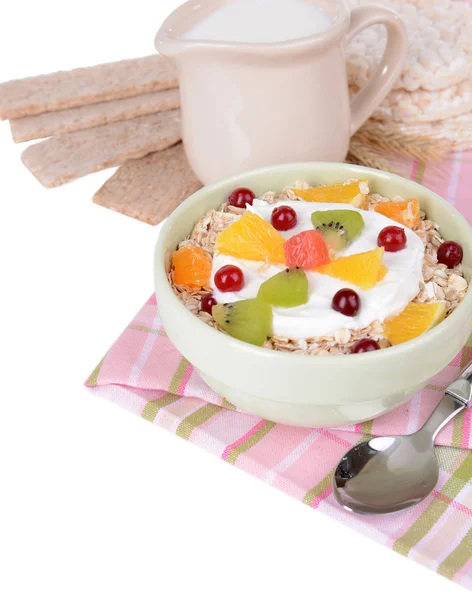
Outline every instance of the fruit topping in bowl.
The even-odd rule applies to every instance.
[[[418,225],[419,221],[420,209],[418,199],[409,199],[409,200],[382,202],[375,206],[375,211],[395,221],[412,229]]]
[[[286,265],[290,267],[297,267],[307,269],[314,269],[322,265],[329,263],[330,259],[328,248],[322,236],[318,231],[308,230],[300,233],[292,237],[284,243],[285,261]]]
[[[468,286],[462,270],[463,251],[459,244],[442,238],[437,224],[427,220],[417,199],[389,198],[370,193],[367,181],[351,181],[313,187],[301,181],[279,193],[268,192],[257,198],[247,187],[235,190],[219,209],[210,211],[197,223],[192,233],[173,254],[170,280],[176,293],[190,310],[206,323],[242,341],[279,351],[323,355],[354,354],[375,351],[412,340],[437,325],[454,310],[467,292]]]
[[[400,227],[394,226],[388,226],[382,230],[379,234],[378,239],[378,246],[384,248],[388,252],[397,252],[402,250],[406,247],[407,243],[407,238],[404,229]]]
[[[308,280],[304,271],[297,267],[284,270],[264,282],[259,288],[258,297],[273,306],[285,308],[293,308],[307,303],[309,298],[308,289]]]
[[[228,201],[231,206],[238,208],[245,209],[247,205],[252,205],[255,198],[255,195],[253,191],[247,188],[238,188],[232,192],[228,198]]]
[[[356,354],[369,352],[376,351],[381,349],[379,344],[375,340],[368,338],[362,339],[355,343],[352,347],[350,351],[351,354]]]
[[[326,210],[314,212],[311,216],[311,220],[314,228],[321,233],[327,245],[335,251],[341,250],[351,244],[361,233],[365,226],[364,219],[360,213],[350,210]]]
[[[271,334],[272,324],[272,310],[269,304],[258,298],[244,300],[226,304],[219,304],[213,308],[212,314],[215,321],[221,328],[233,337],[237,339],[254,345],[261,346]]]
[[[292,208],[288,206],[281,206],[274,209],[271,216],[271,223],[276,230],[281,231],[287,231],[294,228],[297,224],[297,215],[296,211]]]
[[[444,264],[451,269],[457,266],[462,262],[463,256],[463,251],[460,245],[452,241],[448,241],[450,242],[445,242],[439,247],[438,251],[437,256],[439,263]]]
[[[203,288],[208,284],[211,273],[211,262],[207,254],[199,247],[194,247],[184,246],[172,254],[172,270],[173,282],[177,285],[198,288]]]
[[[239,258],[256,261],[268,261],[274,263],[285,264],[284,245],[285,239],[276,231],[272,225],[256,214],[247,211],[240,219],[228,227],[226,230],[219,234],[216,243],[216,249],[219,253]]]
[[[200,310],[210,315],[212,315],[212,308],[218,304],[216,300],[212,294],[210,293],[209,293],[202,297],[201,302]]]
[[[384,254],[384,248],[378,248],[361,253],[347,256],[342,256],[323,266],[316,269],[319,273],[353,284],[364,290],[367,290],[375,287],[381,278],[382,270],[382,261]]]
[[[338,183],[331,185],[314,187],[306,189],[300,189],[294,188],[293,193],[299,198],[305,201],[312,202],[335,203],[345,203],[360,208],[364,207],[365,202],[368,191],[368,181],[353,181],[355,182]]]
[[[346,316],[356,316],[360,310],[361,304],[359,295],[353,290],[349,288],[344,288],[335,293],[332,303],[332,309]]]
[[[214,282],[217,289],[222,292],[239,292],[244,286],[245,281],[243,271],[235,265],[228,265],[219,269],[214,276]]]
[[[384,325],[384,332],[386,337],[393,346],[413,339],[435,326],[445,319],[446,315],[446,305],[444,301],[439,303],[423,304],[411,303],[398,315],[386,321]]]

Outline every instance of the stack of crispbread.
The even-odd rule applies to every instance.
[[[372,117],[372,121],[379,123],[379,133],[388,131],[406,135],[449,140],[456,150],[472,148],[472,9],[468,3],[460,0],[376,0],[376,2],[394,10],[401,16],[407,26],[409,41],[409,52],[405,67],[393,90]],[[386,34],[383,27],[377,26],[362,31],[347,48],[349,84],[353,95],[365,85],[379,61],[385,45]],[[370,4],[372,0],[349,0],[351,8]]]
[[[23,79],[0,84],[0,119],[10,119],[13,139],[17,142],[48,138],[27,148],[22,155],[23,163],[45,187],[55,187],[96,171],[115,166],[120,167],[93,197],[96,203],[151,224],[157,224],[185,198],[201,186],[187,163],[181,141],[178,81],[172,66],[159,55],[146,57]],[[351,156],[358,162],[372,166],[382,166],[372,162],[373,147],[366,147],[370,162],[362,154],[363,146],[381,139],[380,152],[388,151],[388,139],[398,136],[393,147],[397,152],[403,142],[406,152],[415,139],[426,140],[456,150],[472,148],[472,8],[463,0],[375,0],[395,10],[405,20],[409,37],[409,52],[405,69],[390,94],[352,143]],[[385,31],[379,26],[363,30],[347,48],[349,86],[353,95],[367,83],[381,56],[385,43]],[[351,7],[369,4],[373,0],[349,0]]]
[[[13,141],[20,142],[48,138],[27,148],[22,155],[23,163],[45,187],[56,187],[88,174],[110,167],[121,166],[95,196],[94,200],[98,203],[151,224],[156,224],[164,218],[185,198],[201,186],[187,163],[181,142],[178,80],[170,64],[161,57],[155,55],[147,57],[44,75],[0,84],[0,119],[10,119]]]

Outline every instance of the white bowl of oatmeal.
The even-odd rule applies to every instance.
[[[263,168],[217,182],[200,190],[183,203],[165,222],[156,245],[155,268],[156,297],[165,330],[178,350],[197,368],[206,383],[237,408],[277,422],[308,427],[333,427],[367,420],[397,407],[422,388],[458,354],[471,332],[472,292],[467,288],[472,266],[472,228],[452,206],[423,186],[392,174],[353,165],[330,163],[304,163]]]

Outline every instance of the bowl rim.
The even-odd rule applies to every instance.
[[[356,361],[371,364],[415,350],[420,350],[444,334],[449,325],[459,324],[459,322],[472,317],[472,285],[470,285],[465,296],[453,313],[437,326],[410,341],[375,352],[326,356],[299,354],[292,352],[281,352],[271,349],[255,346],[231,337],[208,325],[187,309],[175,294],[169,282],[164,263],[166,240],[174,222],[178,221],[185,213],[189,206],[198,204],[205,195],[233,183],[237,185],[240,180],[249,177],[274,173],[286,169],[312,169],[315,164],[317,169],[330,168],[337,168],[355,172],[356,176],[360,173],[380,175],[390,180],[404,182],[432,197],[436,201],[445,205],[469,230],[470,241],[472,245],[472,228],[463,215],[453,206],[436,193],[423,185],[396,174],[372,168],[346,163],[312,161],[306,162],[285,163],[263,167],[235,174],[205,186],[190,196],[175,209],[161,226],[155,248],[154,272],[156,296],[165,296],[164,301],[170,301],[185,320],[191,317],[191,321],[198,331],[210,339],[221,340],[224,335],[228,344],[237,351],[255,354],[261,358],[270,357],[272,361],[276,360],[296,362],[300,364],[313,363],[314,357],[318,366],[352,363]],[[160,293],[156,293],[159,287]]]

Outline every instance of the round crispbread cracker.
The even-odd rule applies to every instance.
[[[393,89],[413,92],[418,90],[435,91],[444,89],[472,79],[472,8],[463,0],[376,0],[376,3],[392,9],[404,20],[408,31],[409,43],[409,50],[405,68]],[[346,50],[348,67],[349,85],[363,88],[375,69],[383,52],[386,36],[384,26],[375,26],[363,30],[349,45]],[[348,0],[351,8],[371,4],[373,0]]]
[[[410,92],[403,90],[393,90],[371,117],[380,121],[392,121],[408,123],[415,122],[434,122],[457,116],[472,111],[472,82],[466,80],[457,85],[433,92],[421,90]],[[351,89],[351,93],[356,90]]]

